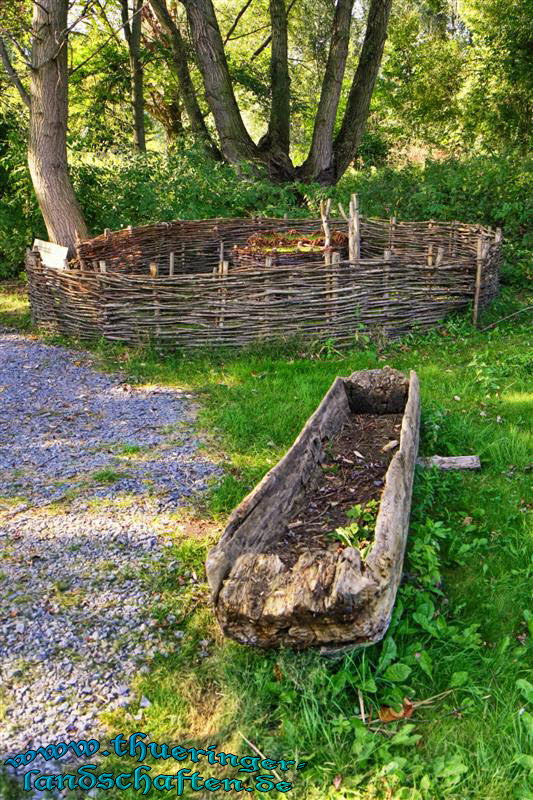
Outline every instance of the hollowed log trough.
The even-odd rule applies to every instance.
[[[401,574],[408,532],[414,473],[419,439],[420,406],[419,383],[415,371],[408,377],[387,367],[383,369],[355,372],[348,378],[337,377],[316,411],[309,419],[289,451],[233,512],[218,545],[209,552],[206,567],[216,615],[224,634],[244,644],[268,648],[284,645],[299,649],[320,645],[326,650],[374,643],[382,639],[389,625]],[[304,495],[308,497],[321,472],[327,447],[355,417],[362,414],[402,414],[399,444],[386,471],[376,520],[373,546],[365,560],[355,547],[303,552],[292,566],[279,556],[290,522]]]

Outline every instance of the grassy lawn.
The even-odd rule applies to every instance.
[[[302,770],[281,772],[281,779],[294,783],[290,797],[322,800],[330,798],[520,800],[533,797],[527,779],[533,768],[528,742],[533,730],[531,672],[531,541],[532,381],[529,315],[521,314],[486,331],[474,330],[466,318],[455,318],[440,330],[405,338],[402,342],[378,347],[363,337],[341,355],[332,346],[303,352],[297,345],[195,356],[130,350],[103,344],[94,345],[104,368],[126,370],[132,382],[194,388],[201,406],[198,421],[209,451],[225,465],[225,475],[202,506],[193,510],[198,523],[188,526],[189,536],[177,531],[171,556],[178,564],[177,570],[151,578],[156,598],[153,612],[164,624],[171,613],[178,620],[169,627],[169,638],[182,629],[181,646],[167,657],[157,657],[150,671],[137,679],[137,705],[106,718],[113,733],[147,732],[152,741],[204,748],[215,743],[218,750],[252,756],[251,741],[266,757],[307,763]],[[392,623],[384,643],[331,660],[312,652],[258,652],[222,639],[210,609],[203,566],[205,555],[231,509],[286,451],[336,375],[387,364],[402,370],[416,369],[421,382],[423,410],[422,454],[481,456],[482,472],[448,474],[422,469],[417,475],[404,582],[400,589]],[[29,327],[25,303],[11,286],[0,299],[0,323]],[[199,769],[203,776],[243,778],[243,773],[208,765],[144,759],[156,772],[173,773],[180,767]],[[481,319],[484,326],[525,306],[527,299],[508,290]],[[412,717],[387,724],[378,722],[380,706],[400,710],[405,696],[415,704]],[[132,771],[133,758],[118,763],[105,759],[105,772]],[[141,794],[128,790],[101,795],[129,800]],[[185,576],[195,571],[200,582],[191,586]],[[188,792],[186,798],[213,796],[208,792]],[[152,790],[148,797],[164,796],[168,793]],[[151,701],[139,708],[141,696]]]

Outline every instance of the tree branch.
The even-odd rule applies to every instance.
[[[234,92],[221,34],[212,0],[180,0],[187,10],[187,16],[206,92],[206,98],[212,112],[219,135],[223,154],[230,163],[237,164],[244,161],[257,159],[259,152],[242,119]]]
[[[123,25],[120,25],[109,37],[105,39],[103,43],[98,47],[83,61],[79,64],[72,70],[70,74],[72,74],[83,67],[87,63],[99,53],[107,44],[112,38],[116,38],[116,33],[123,29]],[[145,1],[140,8],[136,10],[132,16],[128,18],[128,22],[130,23],[136,15],[141,13],[144,8],[149,4],[150,0],[145,0]]]
[[[224,46],[226,45],[235,31],[239,22],[242,17],[246,12],[254,0],[247,0],[236,16],[234,21],[230,27],[228,31],[224,40]]]
[[[6,47],[3,38],[0,37],[0,58],[3,64],[6,73],[11,83],[16,87],[23,102],[29,109],[31,106],[31,102],[30,97],[23,84],[17,72],[12,64]]]
[[[151,0],[151,6],[154,13],[169,41],[171,47],[176,74],[183,102],[193,133],[202,140],[215,158],[220,159],[220,153],[213,141],[205,122],[204,116],[200,107],[188,65],[186,46],[179,28],[169,12],[165,0]]]

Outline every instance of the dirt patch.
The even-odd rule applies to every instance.
[[[297,512],[293,514],[287,526],[285,534],[276,546],[276,552],[285,564],[292,567],[301,554],[325,549],[342,551],[347,545],[332,533],[338,528],[344,528],[354,523],[355,519],[347,514],[357,504],[365,508],[371,500],[379,502],[382,492],[385,474],[398,445],[385,447],[395,441],[399,444],[402,414],[371,415],[367,414],[354,414],[337,437],[326,446],[326,457],[319,470],[317,479],[304,495]],[[370,534],[364,537],[363,544],[368,545],[372,538]]]

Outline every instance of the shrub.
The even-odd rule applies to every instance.
[[[429,162],[424,166],[409,165],[402,168],[375,167],[347,174],[335,189],[326,190],[316,185],[274,185],[266,179],[260,180],[245,171],[239,174],[229,166],[207,160],[202,151],[191,147],[169,156],[153,153],[138,155],[74,156],[71,166],[72,179],[92,234],[100,233],[104,228],[114,229],[176,219],[258,215],[267,216],[303,216],[317,213],[320,199],[326,195],[344,203],[351,192],[358,192],[363,214],[369,216],[394,216],[407,220],[440,219],[503,226],[506,238],[514,239],[514,246],[528,246],[527,225],[531,215],[530,196],[531,162],[514,155],[485,156]],[[25,161],[25,145],[18,125],[0,118],[0,278],[13,275],[22,268],[24,251],[35,236],[46,238],[45,228],[35,200]],[[520,248],[519,259],[524,259],[524,251]]]

